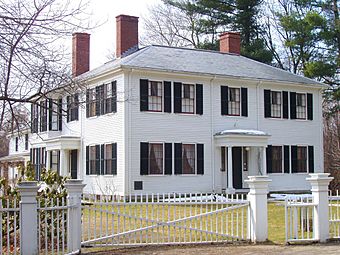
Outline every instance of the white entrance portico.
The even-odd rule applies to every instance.
[[[236,189],[240,189],[247,188],[246,184],[244,181],[248,175],[266,175],[266,149],[270,135],[262,131],[241,129],[232,129],[230,130],[226,130],[219,132],[214,135],[215,141],[215,145],[219,148],[220,152],[222,191],[230,193],[234,193]]]

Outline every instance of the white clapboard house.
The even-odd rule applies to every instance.
[[[89,71],[89,53],[90,35],[85,33],[73,34],[73,76],[82,84],[75,93],[66,95],[57,89],[49,94],[50,99],[42,100],[39,105],[32,106],[32,146],[30,155],[38,176],[42,166],[57,170],[62,174],[85,180],[87,192],[104,193],[118,192],[124,194],[182,192],[234,192],[248,188],[245,181],[249,175],[270,175],[270,191],[293,191],[310,189],[305,179],[310,173],[323,171],[322,102],[323,84],[255,61],[240,55],[240,37],[238,33],[223,33],[220,38],[220,51],[213,51],[149,45],[138,49],[138,17],[121,15],[116,18],[117,28],[116,59]]]

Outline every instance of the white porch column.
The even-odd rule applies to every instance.
[[[312,188],[313,203],[315,203],[318,205],[314,209],[314,222],[313,226],[314,238],[319,240],[321,242],[326,242],[329,237],[329,213],[328,202],[329,204],[328,197],[328,186],[333,177],[329,177],[329,173],[315,173],[309,175],[311,176],[305,179],[311,184]]]
[[[227,148],[227,155],[228,155],[227,159],[228,183],[227,193],[235,193],[235,189],[233,187],[233,180],[232,163],[232,148],[233,147],[229,146]]]
[[[65,176],[67,174],[66,165],[67,167],[66,162],[66,154],[65,150],[60,150],[60,174],[61,176]]]
[[[50,168],[50,159],[51,161],[50,156],[50,151],[46,151],[46,166],[45,167],[48,171]]]
[[[266,160],[266,147],[263,147],[261,148],[262,152],[262,158],[261,156],[262,160],[262,175],[267,175],[267,171]]]
[[[249,185],[250,190],[248,194],[249,208],[247,230],[247,235],[250,240],[254,242],[262,242],[268,240],[268,220],[267,203],[268,185],[271,180],[266,176],[248,176],[249,179],[244,181]]]
[[[40,187],[38,186],[36,181],[24,181],[18,184],[18,189],[20,193],[21,197],[20,206],[20,253],[22,254],[33,255],[38,254],[37,229],[38,229],[37,214],[37,202],[36,195],[37,197],[37,192]]]

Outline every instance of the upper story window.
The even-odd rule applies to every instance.
[[[296,115],[297,119],[306,119],[306,94],[298,93],[296,93]]]
[[[17,136],[15,139],[15,151],[17,152],[19,149],[19,139]]]
[[[71,96],[67,96],[67,122],[78,120],[79,110],[79,94],[77,93]]]
[[[243,116],[247,117],[248,115],[248,92],[247,88],[237,88],[225,86],[221,86],[221,114],[223,115],[236,116]]]
[[[49,114],[50,114],[49,119],[49,124],[50,128],[49,129],[53,131],[57,131],[59,130],[58,126],[59,122],[59,119],[58,114],[59,116],[58,109],[58,101],[50,99]]]
[[[148,110],[150,111],[161,112],[163,107],[163,86],[162,82],[156,81],[149,81],[148,84]]]
[[[36,133],[38,132],[39,120],[39,105],[37,104],[33,104],[32,102],[31,107],[31,131],[32,133]]]
[[[195,86],[192,84],[182,84],[182,108],[181,112],[184,113],[191,113],[193,114],[195,110],[194,106],[195,104]]]
[[[86,116],[89,117],[98,116],[103,115],[107,113],[116,112],[117,103],[116,86],[116,81],[114,81],[108,84],[104,84],[91,89],[88,89],[86,93]]]
[[[44,101],[40,102],[40,132],[48,131],[47,130],[47,112],[48,114],[47,100],[42,100]]]
[[[277,91],[271,91],[271,117],[276,118],[281,118],[281,111],[282,107],[281,92]]]
[[[230,88],[229,86],[228,101],[228,115],[240,116],[240,89],[238,88]]]

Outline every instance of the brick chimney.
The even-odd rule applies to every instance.
[[[73,34],[72,43],[72,76],[75,77],[80,75],[88,71],[89,71],[90,59],[90,34],[84,33],[75,33]]]
[[[131,16],[125,15],[120,15],[116,17],[116,57],[119,58],[127,51],[132,48],[138,48],[138,17]]]
[[[238,54],[236,55],[240,55],[240,48],[241,40],[240,33],[236,32],[226,32],[220,35],[220,52]]]

